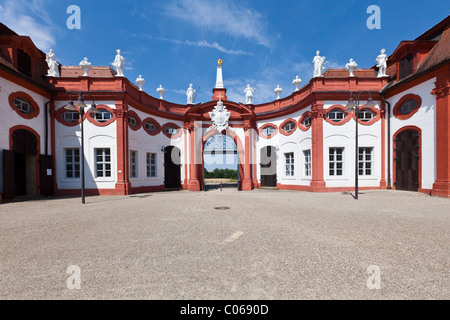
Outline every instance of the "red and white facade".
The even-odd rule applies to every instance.
[[[449,57],[450,19],[446,19],[416,40],[402,42],[388,60],[387,77],[377,77],[376,69],[356,69],[352,78],[346,70],[330,69],[287,97],[259,105],[247,105],[226,100],[226,88],[213,88],[212,101],[193,105],[174,104],[154,97],[142,91],[125,77],[117,77],[110,67],[93,67],[85,78],[80,67],[61,66],[60,77],[42,77],[46,72],[45,54],[36,49],[28,37],[19,36],[4,27],[0,39],[0,142],[1,156],[0,192],[5,199],[24,194],[78,195],[80,191],[80,120],[64,108],[72,96],[76,98],[78,92],[88,93],[102,112],[98,117],[87,113],[84,120],[84,144],[87,194],[116,195],[156,191],[177,187],[194,191],[203,190],[204,143],[216,134],[226,134],[236,142],[240,190],[247,190],[267,186],[283,189],[318,192],[350,191],[354,189],[356,151],[360,156],[359,185],[361,189],[387,189],[414,190],[437,196],[450,197],[450,120],[449,89],[450,61]],[[352,92],[369,92],[376,105],[364,111],[359,120],[359,150],[355,150],[355,113],[343,112]],[[230,113],[229,128],[222,132],[212,131],[210,114],[220,99]],[[17,49],[27,54],[31,62],[31,74],[23,74],[18,66]],[[270,177],[263,168],[268,158],[273,165]],[[22,141],[28,136],[37,144],[35,150]],[[368,93],[362,93],[360,105],[364,105],[369,97]],[[25,112],[19,108],[22,100],[28,101]],[[173,156],[170,164],[168,153]],[[13,159],[19,159],[15,166]],[[13,178],[14,189],[10,183]]]

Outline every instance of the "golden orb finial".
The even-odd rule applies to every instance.
[[[218,64],[220,66],[222,66],[223,62],[224,61],[220,58],[219,57]]]

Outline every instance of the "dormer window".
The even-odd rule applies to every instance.
[[[21,49],[17,49],[17,67],[18,71],[25,75],[29,77],[31,77],[31,59],[29,55],[22,50]]]
[[[399,79],[402,79],[412,74],[414,70],[414,66],[413,62],[414,58],[413,54],[410,54],[408,55],[399,61]]]

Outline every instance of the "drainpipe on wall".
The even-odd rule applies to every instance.
[[[391,129],[390,127],[391,121],[391,104],[387,101],[385,100],[384,93],[380,96],[382,96],[383,101],[387,106],[387,143],[387,189],[392,189],[391,180],[391,151],[391,137],[390,133]]]
[[[45,146],[45,155],[48,155],[48,137],[49,133],[48,124],[48,116],[49,118],[48,109],[48,105],[53,102],[53,95],[51,99],[51,100],[45,103],[44,108],[45,117],[44,118],[45,128],[44,126],[45,134],[44,132]]]

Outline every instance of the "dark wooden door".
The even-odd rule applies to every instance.
[[[12,200],[15,196],[15,155],[14,151],[7,150],[3,150],[3,192],[5,200]]]
[[[165,148],[164,152],[164,168],[165,174],[164,179],[165,189],[172,189],[176,188],[177,189],[181,188],[181,152],[179,148],[171,146]]]
[[[54,194],[54,181],[53,176],[54,178],[53,169],[53,156],[47,155],[40,155],[40,195],[47,196],[53,196]]]
[[[396,167],[396,178],[395,185],[397,190],[419,191],[419,161],[420,157],[419,142],[419,133],[415,130],[406,130],[397,135],[395,142],[395,152],[396,156],[394,160]]]
[[[15,196],[19,196],[26,195],[27,193],[27,188],[26,161],[26,154],[24,153],[15,153],[14,159],[15,187]]]
[[[261,169],[261,187],[276,187],[277,185],[276,159],[276,148],[272,146],[268,146],[261,149],[261,158],[260,156],[261,161],[260,165]]]

